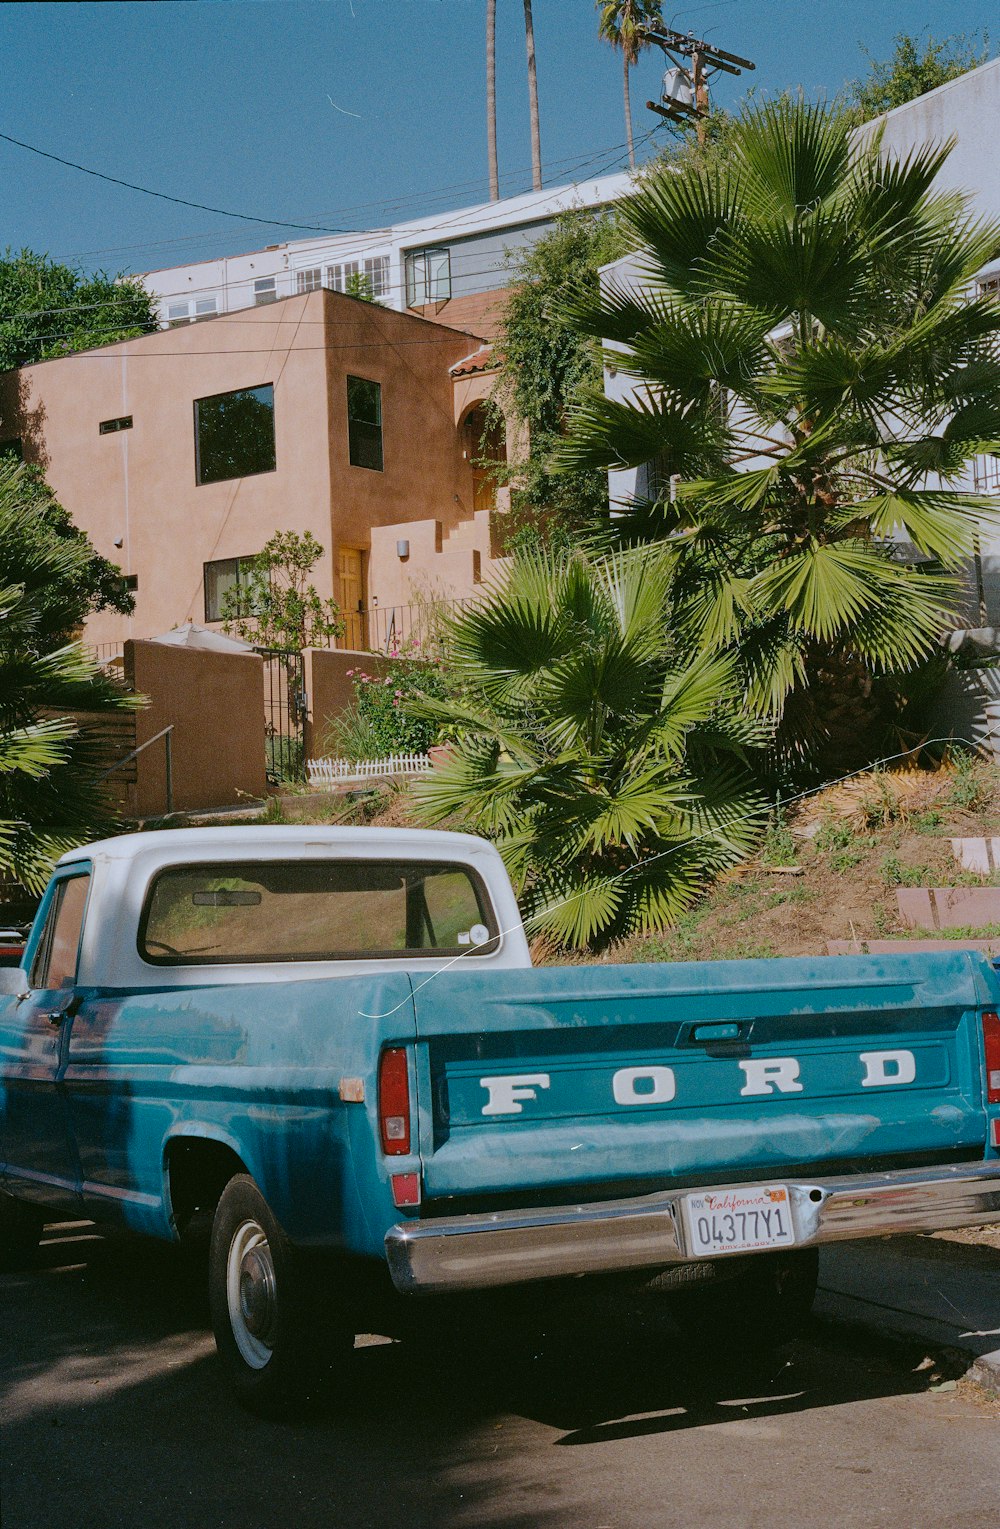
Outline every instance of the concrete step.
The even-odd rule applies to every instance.
[[[959,950],[973,950],[981,952],[991,960],[1000,959],[1000,939],[865,939],[831,940],[827,942],[827,955],[886,954],[906,954],[948,952]]]
[[[1000,867],[1000,837],[953,837],[950,841],[953,854],[965,870],[987,877]]]
[[[960,928],[981,929],[988,926],[1000,925],[1000,888],[972,887],[940,887],[936,888],[898,888],[896,895],[900,918],[905,927],[927,930]]]

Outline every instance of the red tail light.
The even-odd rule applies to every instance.
[[[388,1048],[382,1052],[379,1066],[378,1103],[382,1151],[388,1155],[407,1155],[410,1151],[411,1129],[407,1052],[401,1048]]]
[[[987,1102],[993,1104],[1000,1103],[1000,1016],[994,1012],[986,1012],[983,1016],[983,1025],[985,1052]]]

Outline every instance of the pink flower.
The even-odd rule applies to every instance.
[[[397,700],[401,698],[403,694],[403,692],[397,689],[394,693],[395,697]]]
[[[347,671],[346,672],[346,677],[353,677],[356,671],[352,669]]]

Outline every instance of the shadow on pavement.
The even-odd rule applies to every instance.
[[[163,1528],[335,1524],[341,1529],[397,1523],[413,1529],[489,1524],[495,1529],[577,1529],[580,1503],[561,1505],[554,1485],[523,1507],[518,1484],[526,1456],[548,1458],[542,1479],[566,1480],[558,1462],[585,1456],[588,1446],[752,1418],[774,1417],[927,1388],[933,1372],[916,1370],[910,1358],[816,1328],[788,1350],[750,1368],[735,1355],[707,1360],[695,1335],[677,1333],[659,1297],[567,1299],[553,1307],[542,1289],[514,1309],[495,1299],[479,1303],[472,1320],[467,1306],[429,1308],[427,1326],[408,1342],[359,1346],[347,1362],[339,1407],[290,1423],[268,1423],[246,1415],[232,1402],[215,1362],[200,1277],[173,1248],[98,1238],[86,1225],[52,1231],[36,1268],[0,1279],[0,1519],[5,1529],[109,1529],[128,1523]]]

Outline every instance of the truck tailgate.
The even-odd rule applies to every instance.
[[[496,1196],[496,1205],[544,1203],[585,1192],[589,1198],[807,1169],[812,1164],[861,1170],[983,1158],[986,1137],[980,1012],[1000,1004],[1000,982],[982,956],[956,953],[510,970],[480,974],[452,970],[416,988],[418,1102],[425,1211],[458,1209],[464,1196]]]

